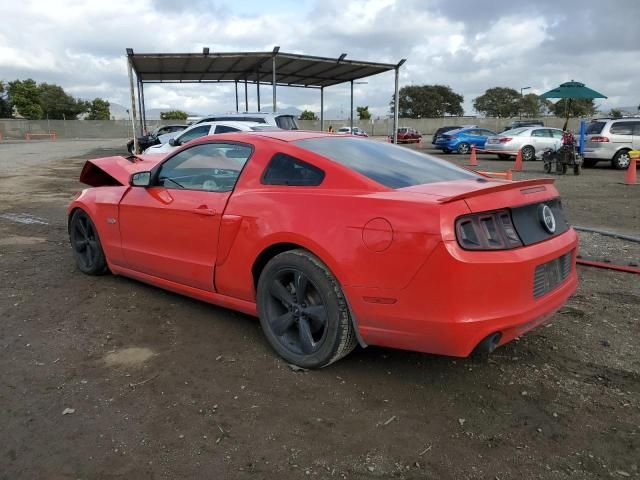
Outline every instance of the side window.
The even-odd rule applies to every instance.
[[[246,145],[223,143],[208,143],[196,145],[181,151],[164,162],[161,166],[157,176],[156,185],[171,189],[197,190],[215,192],[227,192],[233,189],[242,169],[252,153],[252,148]]]
[[[545,133],[545,129],[536,129],[532,131],[532,137],[543,137],[547,136]]]
[[[563,135],[563,132],[560,130],[550,130],[553,137],[558,139],[562,139]]]
[[[203,126],[199,126],[187,131],[178,137],[179,143],[184,144],[188,142],[193,139],[208,135],[210,130],[210,125],[205,125]]]
[[[303,161],[282,153],[277,153],[272,158],[265,170],[262,179],[262,184],[273,185],[306,186],[316,186],[321,184],[325,176],[325,172],[318,168]]]
[[[287,130],[298,130],[297,125],[293,116],[287,115],[283,115],[276,117],[275,121],[277,126],[282,129]]]
[[[215,134],[227,133],[232,132],[237,132],[241,130],[233,127],[222,125],[217,125],[215,130]]]
[[[616,122],[611,125],[610,130],[610,134],[625,135],[633,135],[633,127],[632,122]]]

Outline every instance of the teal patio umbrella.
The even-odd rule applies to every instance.
[[[571,80],[570,82],[566,82],[555,88],[539,96],[542,98],[549,99],[567,99],[566,108],[566,118],[563,130],[566,130],[569,117],[569,107],[571,99],[584,99],[607,98],[606,96],[596,91],[585,86],[585,84]]]

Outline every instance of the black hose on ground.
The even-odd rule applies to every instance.
[[[640,237],[637,237],[629,235],[592,228],[573,225],[573,228],[578,231],[580,231],[599,234],[604,236],[608,236],[637,243],[640,243]]]

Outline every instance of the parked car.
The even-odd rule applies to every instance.
[[[498,153],[498,157],[502,159],[507,159],[514,155],[513,153],[521,149],[523,161],[535,160],[537,158],[542,158],[542,154],[546,148],[550,148],[556,151],[562,146],[563,130],[554,128],[521,127],[503,132],[497,135],[488,137],[485,146],[486,150],[494,152],[498,152],[502,151],[511,153]]]
[[[139,149],[141,152],[153,145],[156,145],[162,143],[159,138],[163,135],[179,132],[187,128],[189,126],[185,124],[181,124],[179,125],[164,125],[156,127],[147,135],[142,136],[138,138]],[[134,150],[134,142],[132,138],[127,144],[127,150],[132,154],[136,153]]]
[[[474,351],[487,353],[549,319],[576,289],[576,232],[566,223],[558,193],[551,179],[506,182],[486,177],[446,161],[389,143],[318,132],[273,131],[214,135],[196,139],[166,157],[144,155],[133,163],[119,156],[87,161],[79,179],[94,188],[84,189],[68,208],[70,242],[78,270],[90,275],[110,272],[258,317],[267,341],[286,362],[306,368],[324,367],[349,353],[358,343],[464,357]]]
[[[238,113],[232,112],[233,113],[215,114],[207,115],[195,123],[201,123],[218,121],[239,121],[261,123],[271,125],[286,130],[298,130],[299,128],[294,115],[290,114],[251,112]]]
[[[606,118],[594,120],[587,125],[585,134],[584,163],[585,167],[591,167],[600,161],[610,161],[613,167],[617,169],[627,169],[630,163],[629,150],[640,150],[640,117],[634,118],[612,119]]]
[[[415,143],[420,142],[422,138],[422,134],[416,130],[412,128],[402,127],[397,129],[397,139],[398,143]],[[393,136],[389,136],[390,141],[393,141]]]
[[[478,148],[484,148],[487,137],[496,135],[496,133],[490,130],[476,127],[468,127],[455,130],[449,131],[436,137],[435,148],[442,150],[445,154],[455,151],[460,154],[468,154],[471,150],[471,146]]]
[[[437,137],[445,133],[453,130],[457,130],[463,127],[458,125],[459,126],[444,126],[437,129],[433,136],[432,141],[431,143],[435,145],[435,144]]]
[[[147,154],[165,154],[173,151],[192,140],[209,135],[245,131],[253,131],[278,130],[278,128],[263,123],[235,121],[237,122],[224,121],[226,122],[211,122],[194,124],[174,138],[170,138],[167,142],[149,147],[144,153]]]
[[[342,127],[337,130],[336,134],[350,135],[366,137],[368,137],[368,134],[363,130],[358,127],[353,127],[353,132],[350,127]]]
[[[539,120],[532,120],[526,119],[528,120],[515,120],[510,123],[503,131],[511,130],[522,127],[527,127],[544,126],[543,121]]]

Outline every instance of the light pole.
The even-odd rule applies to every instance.
[[[351,98],[351,103],[350,124],[350,133],[353,134],[353,122],[354,98],[354,93],[353,86],[357,84],[368,84],[368,82],[361,82],[363,81],[357,82],[352,80],[350,83],[351,83],[351,90],[350,94]]]
[[[523,91],[526,90],[531,89],[531,87],[529,86],[527,87],[521,87],[520,90],[520,95],[521,97],[519,111],[519,117],[521,120],[522,116],[522,109]]]

